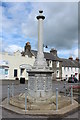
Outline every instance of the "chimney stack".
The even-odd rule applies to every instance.
[[[71,60],[73,60],[73,57],[71,56],[68,58]]]
[[[50,53],[54,55],[55,56],[57,56],[57,50],[53,48],[50,50]]]
[[[79,61],[79,58],[77,57],[76,56],[76,61],[80,62]]]
[[[30,42],[27,42],[24,49],[25,49],[25,52],[31,51],[31,47]]]

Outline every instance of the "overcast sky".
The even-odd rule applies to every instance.
[[[4,51],[13,52],[19,49],[21,51],[22,51],[26,42],[28,41],[31,43],[32,49],[37,49],[38,35],[38,22],[36,18],[36,17],[39,13],[38,14],[38,10],[42,9],[44,12],[43,14],[45,15],[44,26],[44,44],[47,45],[48,45],[48,49],[45,49],[45,51],[49,51],[52,48],[54,48],[58,50],[58,56],[61,57],[68,58],[69,56],[73,56],[74,58],[78,56],[78,4],[77,2],[73,3],[75,2],[64,2],[66,3],[60,2],[52,2],[39,3],[25,2],[27,3],[21,2],[23,3],[15,2],[11,2],[13,3],[7,2],[2,2],[4,3],[0,4],[0,11],[2,14],[2,24],[0,20],[0,28],[1,28],[1,24],[2,26],[2,32],[1,29],[0,29],[0,40],[2,40],[2,50]]]

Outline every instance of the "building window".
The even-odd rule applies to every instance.
[[[69,69],[71,72],[71,67]]]
[[[57,77],[59,77],[59,70],[57,70],[57,71],[56,74],[57,72]]]
[[[57,67],[59,67],[59,62],[56,62]]]
[[[49,62],[51,63],[53,61],[50,60]]]
[[[25,69],[22,68],[20,74],[22,76]]]
[[[6,63],[7,66],[9,64],[7,60]]]
[[[5,75],[8,75],[8,69],[5,69]]]
[[[68,70],[69,72],[69,68],[68,66]]]
[[[75,68],[76,73],[78,70],[78,68]]]
[[[17,69],[14,69],[14,77],[17,77]]]
[[[5,69],[4,68],[0,68],[0,75],[5,75]]]
[[[49,67],[52,68],[52,61],[50,59],[49,63]]]
[[[71,70],[72,72],[72,68],[71,66]]]

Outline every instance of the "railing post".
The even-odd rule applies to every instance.
[[[25,112],[26,114],[27,106],[27,88],[25,88]]]
[[[73,105],[73,85],[71,85],[71,102]]]
[[[10,97],[10,86],[8,85],[7,97],[7,102],[9,105]]]
[[[12,98],[14,95],[14,83],[12,83]]]
[[[66,95],[66,83],[64,83],[65,93],[65,97]]]
[[[58,88],[56,88],[56,110],[58,110]]]

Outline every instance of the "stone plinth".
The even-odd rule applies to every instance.
[[[45,100],[52,96],[52,71],[38,71],[34,70],[36,71],[28,71],[29,76],[28,85],[28,95],[31,99],[35,100],[36,98],[37,102],[39,100]]]

